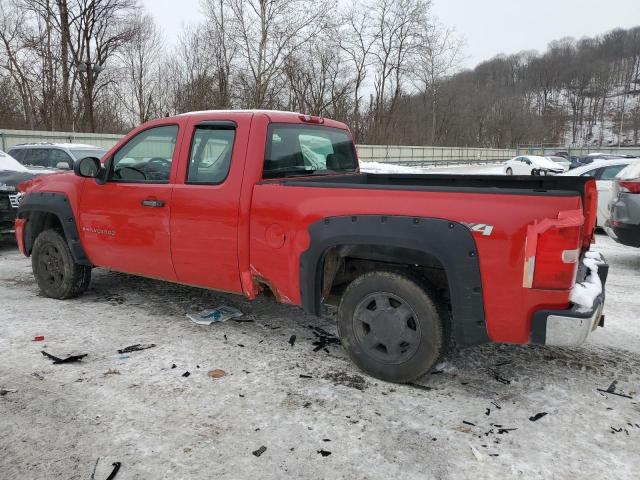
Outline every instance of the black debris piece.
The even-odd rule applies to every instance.
[[[610,427],[612,431],[611,433],[619,433],[623,431],[622,427],[617,429],[612,426]]]
[[[225,334],[223,336],[226,343],[227,339],[227,335]]]
[[[490,415],[491,411],[491,409],[490,408],[486,408],[485,415],[488,416]]]
[[[172,364],[171,369],[173,369],[177,368],[177,365],[176,364]]]
[[[363,391],[369,386],[366,381],[362,376],[356,374],[352,375],[342,371],[329,371],[321,378],[332,382],[336,385],[341,385]]]
[[[300,378],[310,379],[313,378],[311,375],[300,374],[299,377]]]
[[[436,371],[431,371],[430,374],[432,375],[441,374],[445,371],[443,370],[434,370]]]
[[[246,396],[243,394],[239,394],[239,397],[243,398]]]
[[[530,417],[529,418],[530,421],[534,422],[547,415],[547,412],[540,412]]]
[[[498,457],[499,455],[500,454],[495,454],[496,453],[492,454],[489,454],[489,456],[494,457]]]
[[[260,457],[267,449],[267,447],[265,446],[261,446],[261,447],[251,453],[255,456],[258,457]]]
[[[313,404],[310,402],[306,402],[303,404],[303,408],[307,408],[311,406]]]
[[[477,426],[474,423],[464,420],[463,419],[462,423],[468,425],[473,426]]]
[[[296,335],[291,335],[291,336],[288,341],[289,344],[293,347],[295,343],[296,339]]]
[[[502,434],[509,433],[509,432],[517,430],[517,428],[500,428],[497,433],[500,434]]]
[[[501,383],[505,384],[506,385],[510,384],[511,382],[510,380],[506,379],[498,374],[496,373],[494,373],[494,379]]]
[[[323,441],[324,442],[329,442],[332,440],[328,438],[324,438]]]
[[[250,323],[254,322],[254,320],[249,318],[234,318],[233,321],[237,323]]]
[[[132,352],[139,351],[152,348],[156,346],[155,344],[134,344],[136,345],[131,345],[117,350],[118,354],[123,354]]]
[[[189,371],[185,371],[182,375],[182,377],[186,377],[185,378],[190,376],[190,372]]]
[[[237,343],[237,346],[242,347],[244,347],[244,345],[239,343],[238,345]]]
[[[606,390],[598,388],[596,390],[600,392],[605,393],[611,394],[625,398],[627,398],[632,399],[633,397],[632,396],[616,392],[616,390],[617,380],[614,380],[609,386]]]
[[[309,325],[308,327],[311,329],[316,338],[312,344],[315,348],[312,351],[317,352],[320,350],[324,350],[329,353],[326,347],[333,345],[340,345],[341,343],[340,339],[336,336],[328,332],[320,327]]]
[[[53,361],[53,364],[57,364],[72,363],[80,361],[89,354],[71,355],[63,359],[50,354],[45,351],[41,351],[42,354]]]
[[[321,449],[316,452],[324,457],[328,457],[327,456],[331,455],[332,452]]]
[[[496,409],[501,409],[501,407],[497,402],[493,401],[490,403],[496,407]]]
[[[113,469],[109,476],[108,476],[106,480],[113,480],[118,472],[121,466],[121,462],[115,462],[112,464],[113,468]]]

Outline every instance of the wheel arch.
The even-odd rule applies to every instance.
[[[35,192],[26,194],[21,200],[18,212],[18,218],[27,220],[24,229],[24,243],[27,256],[31,253],[36,238],[43,231],[51,228],[56,229],[64,235],[75,262],[81,265],[92,266],[81,244],[75,218],[69,200],[65,194],[56,192]]]
[[[451,307],[451,332],[456,343],[461,346],[481,344],[489,341],[486,327],[479,262],[475,241],[469,228],[460,223],[436,218],[372,215],[357,216],[329,217],[311,224],[308,229],[310,238],[309,248],[300,256],[300,286],[302,305],[306,312],[319,315],[321,307],[321,302],[334,280],[340,259],[347,257],[363,258],[392,265],[443,268]]]

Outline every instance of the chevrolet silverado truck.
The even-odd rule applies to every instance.
[[[210,111],[184,114],[145,123],[128,134],[101,159],[85,157],[72,172],[38,178],[21,185],[21,201],[15,227],[20,252],[31,257],[34,276],[44,296],[65,300],[79,295],[89,286],[92,268],[101,267],[140,276],[244,295],[249,299],[268,293],[281,303],[301,306],[309,314],[322,315],[324,305],[333,301],[341,343],[355,363],[368,374],[387,381],[410,382],[427,372],[450,344],[461,347],[493,342],[577,345],[601,322],[607,266],[602,257],[590,251],[596,215],[597,193],[593,178],[561,177],[378,174],[360,173],[355,146],[347,126],[337,121],[289,112],[263,111]]]

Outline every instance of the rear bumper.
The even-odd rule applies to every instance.
[[[613,226],[609,220],[604,228],[604,229],[607,234],[617,242],[627,246],[640,247],[640,225],[632,225],[619,223]]]
[[[605,285],[608,273],[608,265],[601,255],[601,262],[598,267],[598,275],[602,284],[602,291],[595,299],[592,306],[588,311],[575,305],[566,310],[540,310],[535,313],[532,319],[530,342],[537,344],[565,346],[574,346],[582,344],[591,332],[598,326],[604,326],[604,317],[603,312],[605,297]],[[590,271],[582,269],[580,278],[584,279]]]

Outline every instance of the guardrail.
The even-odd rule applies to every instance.
[[[366,162],[376,162],[425,167],[432,166],[442,166],[468,164],[486,164],[502,162],[516,155],[516,150],[506,149],[424,146],[363,145],[357,145],[358,154],[361,161]],[[28,143],[85,143],[109,149],[119,141],[122,135],[116,134],[14,130],[0,130],[0,148],[5,152],[17,144]]]

